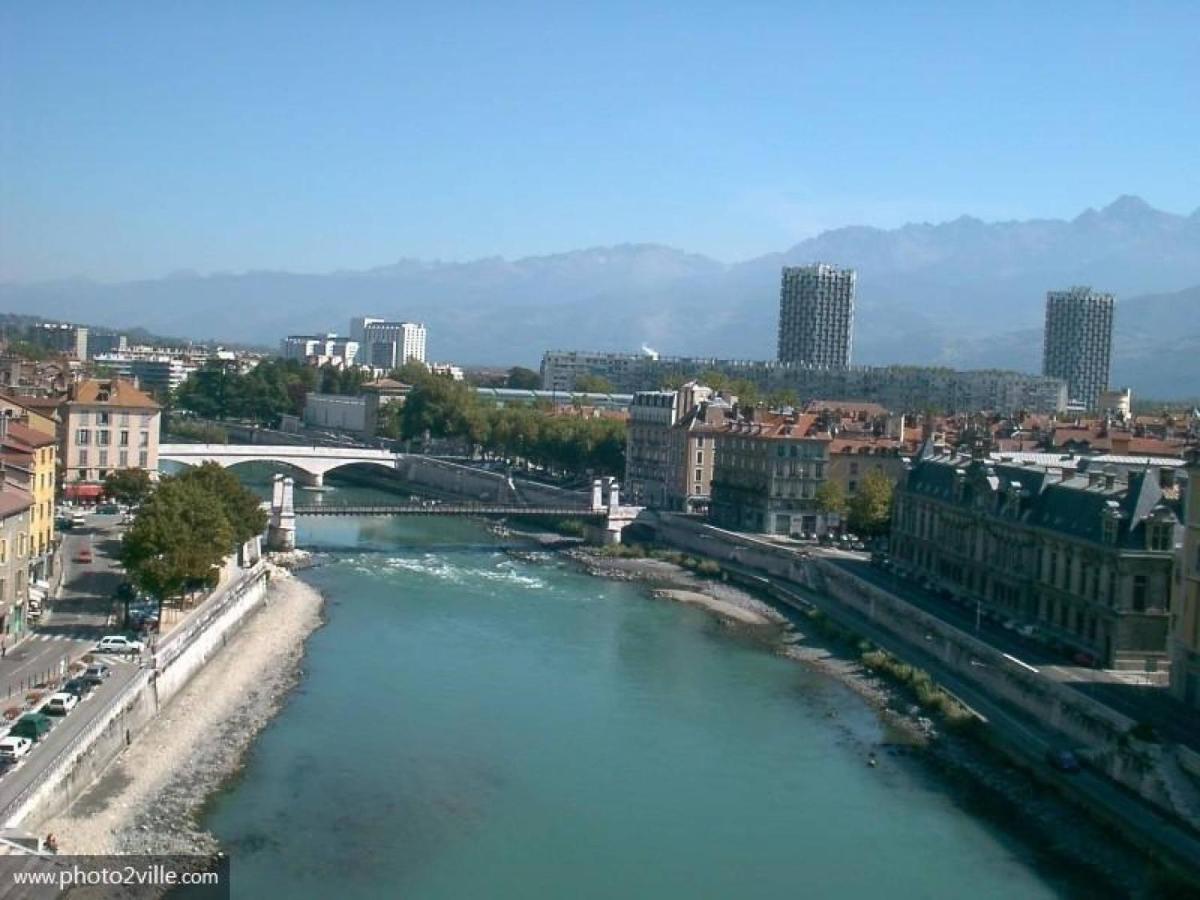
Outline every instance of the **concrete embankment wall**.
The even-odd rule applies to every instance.
[[[679,548],[803,585],[825,600],[816,604],[837,619],[840,610],[849,610],[898,638],[900,642],[934,655],[957,676],[1061,735],[1065,743],[1090,749],[1093,763],[1116,781],[1172,815],[1191,820],[1196,811],[1178,804],[1179,793],[1166,786],[1159,761],[1168,748],[1133,740],[1127,732],[1138,723],[1074,689],[1016,661],[990,645],[858,577],[826,559],[802,556],[791,548],[717,529],[695,520],[663,515],[655,526],[659,539]],[[1185,748],[1176,746],[1174,755],[1180,768],[1191,775],[1200,769],[1200,757]]]
[[[411,455],[402,458],[397,470],[402,479],[414,485],[474,500],[508,502],[518,499],[533,505],[573,506],[586,507],[590,502],[590,495],[579,492],[517,478],[513,478],[517,497],[505,474],[428,457]]]
[[[261,563],[242,573],[240,580],[203,603],[155,653],[157,668],[143,668],[105,713],[57,754],[40,779],[4,813],[4,826],[33,829],[67,807],[102,774],[111,761],[145,728],[152,725],[159,711],[222,646],[231,631],[265,600],[269,575]]]

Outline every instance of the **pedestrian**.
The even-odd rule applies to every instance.
[[[4,640],[0,641],[0,659],[6,658],[7,643],[5,638]]]

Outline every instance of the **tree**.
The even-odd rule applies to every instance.
[[[217,499],[221,506],[232,535],[232,546],[239,546],[265,530],[268,518],[257,495],[245,487],[232,472],[213,462],[208,462],[182,473],[174,479],[187,485],[195,485],[207,494]]]
[[[612,383],[607,378],[590,373],[586,373],[575,378],[574,387],[575,391],[586,393],[613,393],[615,389]]]
[[[787,388],[774,389],[767,397],[767,402],[770,407],[774,409],[779,409],[785,407],[790,407],[794,408],[799,405],[798,396],[794,390]]]
[[[399,367],[389,372],[389,378],[405,384],[416,386],[422,384],[428,380],[435,377],[424,364],[414,359],[408,359]]]
[[[530,369],[514,365],[508,372],[506,386],[513,389],[532,390],[537,390],[541,388],[542,380],[539,373]]]
[[[132,583],[158,600],[161,623],[162,606],[168,598],[180,596],[192,585],[217,583],[220,565],[233,544],[233,533],[219,499],[205,490],[201,484],[168,477],[142,507],[122,542],[119,557]]]
[[[104,481],[104,494],[116,502],[132,506],[140,504],[150,495],[153,485],[149,474],[146,470],[138,468],[127,468],[110,471]]]
[[[840,482],[832,480],[826,480],[819,485],[815,493],[815,499],[820,510],[828,515],[844,516],[847,510],[846,494]]]
[[[860,481],[859,488],[849,505],[849,523],[852,531],[865,536],[874,536],[886,534],[890,527],[894,485],[890,478],[880,469],[873,469]]]

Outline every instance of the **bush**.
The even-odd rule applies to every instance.
[[[720,575],[721,571],[720,565],[712,560],[706,559],[700,561],[696,569],[697,573],[705,576],[712,577]]]

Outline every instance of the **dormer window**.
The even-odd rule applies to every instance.
[[[1116,516],[1110,515],[1106,515],[1103,522],[1103,539],[1105,544],[1113,544],[1116,542],[1119,520]]]

